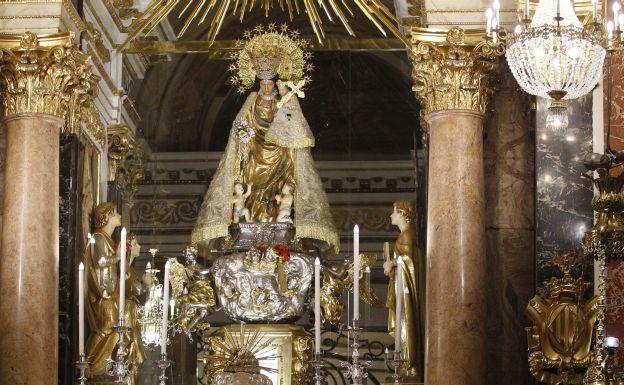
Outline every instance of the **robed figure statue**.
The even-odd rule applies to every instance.
[[[87,360],[90,364],[89,373],[90,382],[105,383],[113,382],[107,375],[108,367],[107,360],[115,357],[119,339],[119,335],[114,329],[119,323],[118,303],[119,299],[119,275],[120,249],[112,238],[113,231],[121,225],[121,218],[117,211],[114,203],[107,202],[99,205],[95,208],[95,230],[93,234],[93,240],[87,247],[84,257],[86,272],[85,310],[90,332],[86,345]],[[127,265],[126,284],[125,325],[131,329],[126,336],[128,340],[126,344],[126,358],[130,364],[131,369],[137,369],[144,359],[144,355],[137,318],[138,295],[141,293],[142,285],[133,269]],[[135,382],[130,377],[130,383]]]
[[[394,208],[391,218],[391,223],[399,228],[401,232],[394,245],[394,255],[402,257],[403,264],[402,279],[404,284],[402,301],[404,310],[402,319],[401,332],[402,348],[403,357],[406,361],[403,374],[409,378],[418,380],[423,378],[423,369],[424,363],[423,358],[424,294],[424,271],[425,267],[423,256],[418,246],[418,237],[414,223],[416,215],[415,205],[409,200],[400,200],[394,203]],[[386,305],[389,309],[388,318],[388,330],[392,335],[395,331],[395,313],[396,295],[395,280],[397,264],[393,257],[387,255],[384,264],[384,273],[389,276],[388,292]]]
[[[234,121],[224,153],[205,196],[192,237],[193,244],[204,243],[216,238],[228,236],[228,225],[244,220],[248,222],[285,222],[294,224],[296,237],[320,240],[337,250],[339,235],[334,227],[327,199],[309,149],[314,145],[314,137],[299,105],[298,96],[303,96],[301,88],[307,80],[302,79],[304,58],[300,49],[288,46],[294,44],[291,37],[278,33],[266,33],[252,38],[242,49],[237,61],[237,75],[246,88],[258,83],[258,91],[250,93]]]

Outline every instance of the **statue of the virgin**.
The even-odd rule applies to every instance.
[[[257,92],[251,92],[234,121],[225,151],[205,196],[192,237],[193,244],[207,243],[214,239],[227,236],[230,224],[245,222],[285,222],[295,224],[295,238],[319,240],[337,251],[339,237],[333,225],[328,202],[309,149],[314,145],[314,138],[297,99],[304,96],[302,89],[309,79],[304,72],[312,68],[308,61],[309,53],[305,52],[306,42],[286,32],[285,28],[280,31],[274,29],[247,34],[247,40],[239,43],[239,50],[230,68],[234,73],[232,80],[241,93],[255,85],[258,78],[259,88]]]

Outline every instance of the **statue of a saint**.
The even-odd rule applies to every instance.
[[[303,96],[301,89],[305,83],[304,74],[306,55],[292,36],[276,32],[254,35],[241,49],[236,63],[232,64],[237,72],[234,78],[242,78],[243,90],[258,83],[259,89],[249,95],[234,121],[225,151],[204,199],[192,237],[192,244],[206,243],[213,239],[227,236],[229,225],[239,220],[232,220],[232,196],[236,197],[234,216],[238,219],[247,215],[251,222],[290,222],[294,223],[296,237],[322,241],[337,249],[339,237],[333,224],[328,202],[309,150],[314,144],[314,137],[299,105],[298,96]],[[250,190],[244,194],[240,191],[242,186],[249,186]]]
[[[422,352],[424,309],[424,260],[418,245],[418,236],[414,225],[416,213],[415,205],[409,200],[400,200],[394,203],[394,209],[391,215],[391,223],[399,228],[401,232],[395,243],[394,252],[397,256],[401,256],[403,261],[403,274],[404,290],[403,301],[404,315],[402,319],[402,336],[403,358],[406,362],[404,375],[412,378],[421,379],[423,375],[423,356]],[[386,305],[389,309],[388,320],[388,330],[393,335],[395,328],[395,306],[396,302],[395,285],[396,263],[392,257],[385,255],[384,272],[389,278],[388,292]]]
[[[88,246],[84,256],[87,279],[85,309],[90,332],[86,345],[87,360],[90,364],[89,376],[97,378],[98,382],[107,382],[107,360],[115,355],[119,338],[113,327],[118,326],[119,273],[120,249],[112,238],[113,231],[121,225],[121,218],[117,211],[114,203],[107,202],[99,205],[95,208],[95,230],[93,235],[94,243]],[[138,302],[137,297],[140,293],[142,286],[140,281],[132,268],[127,266],[126,282],[125,325],[130,328],[127,346],[126,357],[135,369],[143,362],[144,357],[136,311]],[[130,244],[127,249],[130,253],[129,265],[138,254],[139,246],[137,242],[130,237]]]

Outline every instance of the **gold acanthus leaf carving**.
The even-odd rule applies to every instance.
[[[442,42],[424,41],[414,38],[410,56],[413,63],[412,75],[414,80],[414,90],[422,104],[425,114],[436,111],[460,109],[485,113],[491,96],[494,92],[499,70],[499,57],[505,52],[502,45],[484,41],[472,45],[465,42],[463,29],[455,27],[447,32],[446,40]]]
[[[97,94],[99,78],[92,74],[91,67],[88,63],[89,56],[81,52],[73,42],[71,34],[47,36],[42,43],[38,36],[29,31],[19,37],[7,35],[0,38],[0,88],[7,90],[0,94],[4,117],[21,113],[44,113],[62,118],[65,123],[64,132],[80,133],[83,125],[82,115],[86,114],[90,103]]]

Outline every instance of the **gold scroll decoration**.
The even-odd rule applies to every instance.
[[[22,35],[0,35],[0,87],[3,91],[0,95],[3,117],[23,113],[38,113],[56,116],[64,120],[64,132],[82,134],[84,130],[97,130],[90,135],[95,139],[103,143],[103,133],[93,121],[93,101],[98,91],[98,77],[94,75],[88,62],[89,56],[81,52],[73,41],[72,34],[68,33],[40,36],[27,32]]]
[[[131,207],[133,203],[133,199],[137,192],[139,182],[144,178],[145,174],[144,153],[135,136],[128,126],[124,125],[113,125],[108,127],[107,131],[108,139],[108,180],[113,181],[123,188],[126,193],[126,202]]]
[[[504,47],[500,44],[495,44],[481,39],[481,33],[472,32],[468,33],[460,28],[454,27],[447,32],[427,30],[419,28],[412,28],[412,45],[410,56],[413,66],[412,74],[414,81],[413,89],[421,102],[422,107],[425,114],[442,110],[470,110],[485,114],[491,96],[494,92],[499,70],[499,58],[504,52]]]

